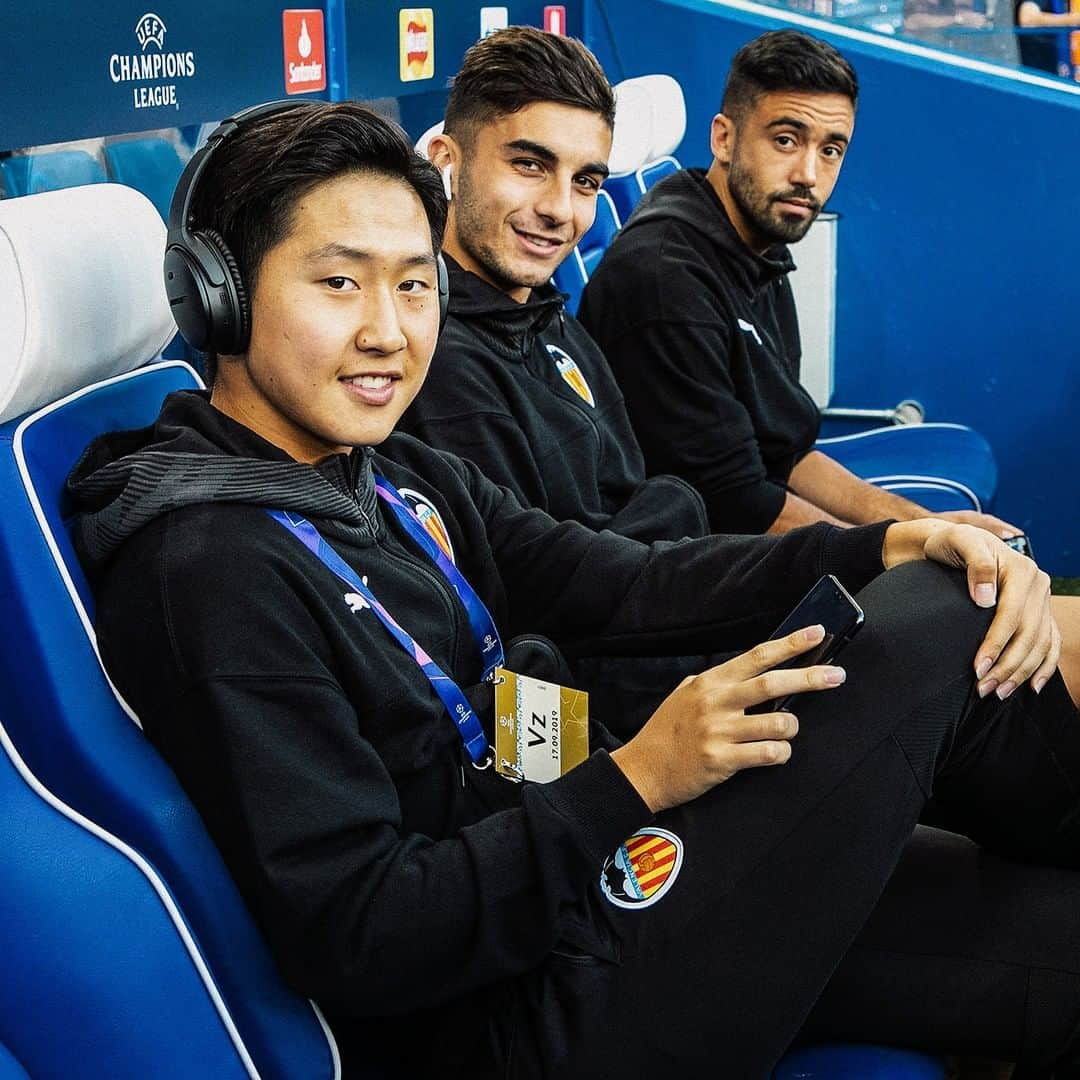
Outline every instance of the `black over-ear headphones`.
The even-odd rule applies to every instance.
[[[199,228],[193,221],[191,204],[196,187],[214,150],[238,128],[253,119],[290,109],[316,106],[321,103],[309,100],[284,100],[249,107],[222,121],[188,162],[178,182],[169,209],[164,267],[165,287],[177,326],[188,344],[201,351],[232,355],[246,351],[250,335],[250,301],[237,264],[221,234],[211,228]],[[440,329],[446,320],[449,288],[445,262],[439,254],[437,264]]]

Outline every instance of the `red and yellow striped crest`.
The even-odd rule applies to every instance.
[[[650,906],[660,900],[673,885],[683,862],[683,843],[674,833],[658,828],[646,828],[635,833],[606,861],[600,879],[600,886],[605,896],[616,906],[631,909]]]

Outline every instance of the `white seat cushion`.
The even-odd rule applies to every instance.
[[[176,330],[164,288],[162,266],[166,229],[152,203],[143,195],[120,184],[99,184],[36,194],[0,202],[0,422],[5,422],[91,383],[134,368],[160,354]]]
[[[686,111],[684,95],[677,80],[666,74],[654,74],[640,77],[637,81],[646,87],[650,95],[652,106],[652,140],[648,161],[654,161],[674,153],[683,140],[686,128]]]
[[[650,159],[650,153],[653,140],[652,123],[652,97],[649,87],[639,79],[630,79],[619,83],[614,87],[616,98],[616,111],[612,149],[608,163],[612,177],[632,174]]]

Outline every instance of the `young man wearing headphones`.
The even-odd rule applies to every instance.
[[[197,805],[289,980],[325,1007],[351,1076],[381,1064],[404,1076],[603,1076],[615,1046],[635,1074],[764,1076],[795,1036],[876,1039],[1000,1052],[1039,1067],[1075,1057],[1074,1024],[1080,989],[1080,873],[1011,863],[1006,856],[1076,866],[1080,741],[1043,574],[981,529],[936,522],[802,530],[780,538],[712,537],[654,548],[528,509],[469,464],[392,431],[426,376],[442,309],[437,256],[445,215],[440,179],[397,129],[356,103],[265,106],[227,121],[187,166],[171,210],[165,280],[183,333],[213,355],[211,391],[171,394],[153,426],[95,440],[70,477],[77,546],[96,590],[100,652],[112,677]],[[820,627],[760,645],[680,686],[625,745],[586,718],[580,698],[519,667],[551,652],[499,636],[538,631],[568,649],[740,649],[763,639],[825,569],[860,591],[868,623],[835,666],[777,667],[817,644]],[[915,827],[930,788],[944,812],[987,845]],[[798,717],[765,704],[799,691]]]

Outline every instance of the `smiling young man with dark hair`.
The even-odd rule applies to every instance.
[[[582,326],[564,308],[564,297],[550,282],[551,275],[592,223],[610,149],[614,117],[614,93],[595,58],[578,40],[517,26],[492,35],[469,49],[449,97],[443,132],[432,139],[427,152],[441,172],[450,203],[444,248],[451,285],[449,314],[425,388],[402,419],[402,427],[430,444],[474,461],[489,478],[513,491],[520,501],[552,515],[647,542],[705,536],[709,532],[703,501],[688,483],[673,476],[648,476],[622,397],[604,357]],[[574,661],[574,679],[596,695],[603,718],[618,734],[633,732],[681,679],[710,665],[706,656],[652,658],[580,657]]]
[[[1075,1056],[1076,1001],[1080,1000],[1080,872],[1009,862],[1009,855],[1072,868],[1080,861],[1080,726],[1064,675],[1080,686],[1072,611],[1063,652],[1043,573],[982,530],[926,520],[842,531],[823,525],[774,538],[709,538],[651,547],[526,508],[471,465],[393,430],[427,372],[439,325],[437,254],[444,212],[438,175],[414,154],[400,131],[356,103],[306,103],[236,121],[215,139],[193,197],[190,223],[230,267],[248,330],[220,349],[212,391],[171,394],[153,426],[104,436],[87,449],[69,480],[76,543],[95,590],[99,649],[111,676],[198,807],[288,980],[326,1009],[349,1076],[570,1077],[608,1074],[613,1049],[633,1045],[633,1072],[765,1077],[793,1038],[810,1035],[1001,1051],[1038,1067]],[[824,571],[858,589],[868,623],[836,666],[782,667],[820,642],[821,626],[761,644],[680,685],[627,743],[562,707],[553,648],[499,634],[545,634],[567,649],[743,649],[763,639]],[[915,827],[931,789],[945,814],[987,845]],[[798,717],[767,704],[798,692]],[[424,503],[428,528],[408,509],[406,491]]]
[[[820,410],[799,382],[801,350],[797,317],[788,275],[795,267],[787,246],[803,238],[834,188],[853,133],[858,86],[854,69],[830,44],[794,30],[776,30],[752,40],[734,55],[720,113],[712,120],[710,168],[684,170],[661,181],[645,195],[592,276],[583,297],[579,316],[605,353],[623,394],[650,472],[674,473],[693,485],[705,499],[712,528],[719,532],[777,533],[818,521],[845,524],[931,516],[919,505],[866,482],[814,447],[820,424]],[[990,515],[958,510],[936,516],[977,525],[1005,538],[1021,531]]]
[[[451,284],[449,316],[425,392],[404,417],[403,426],[426,441],[477,462],[489,477],[510,488],[523,501],[555,516],[646,541],[704,535],[709,530],[701,500],[688,484],[673,477],[648,477],[619,390],[599,349],[564,307],[562,295],[549,282],[554,271],[593,222],[597,192],[606,176],[614,119],[614,94],[596,60],[579,41],[517,26],[494,34],[470,48],[449,97],[443,132],[432,139],[428,151],[451,196],[445,245]]]

